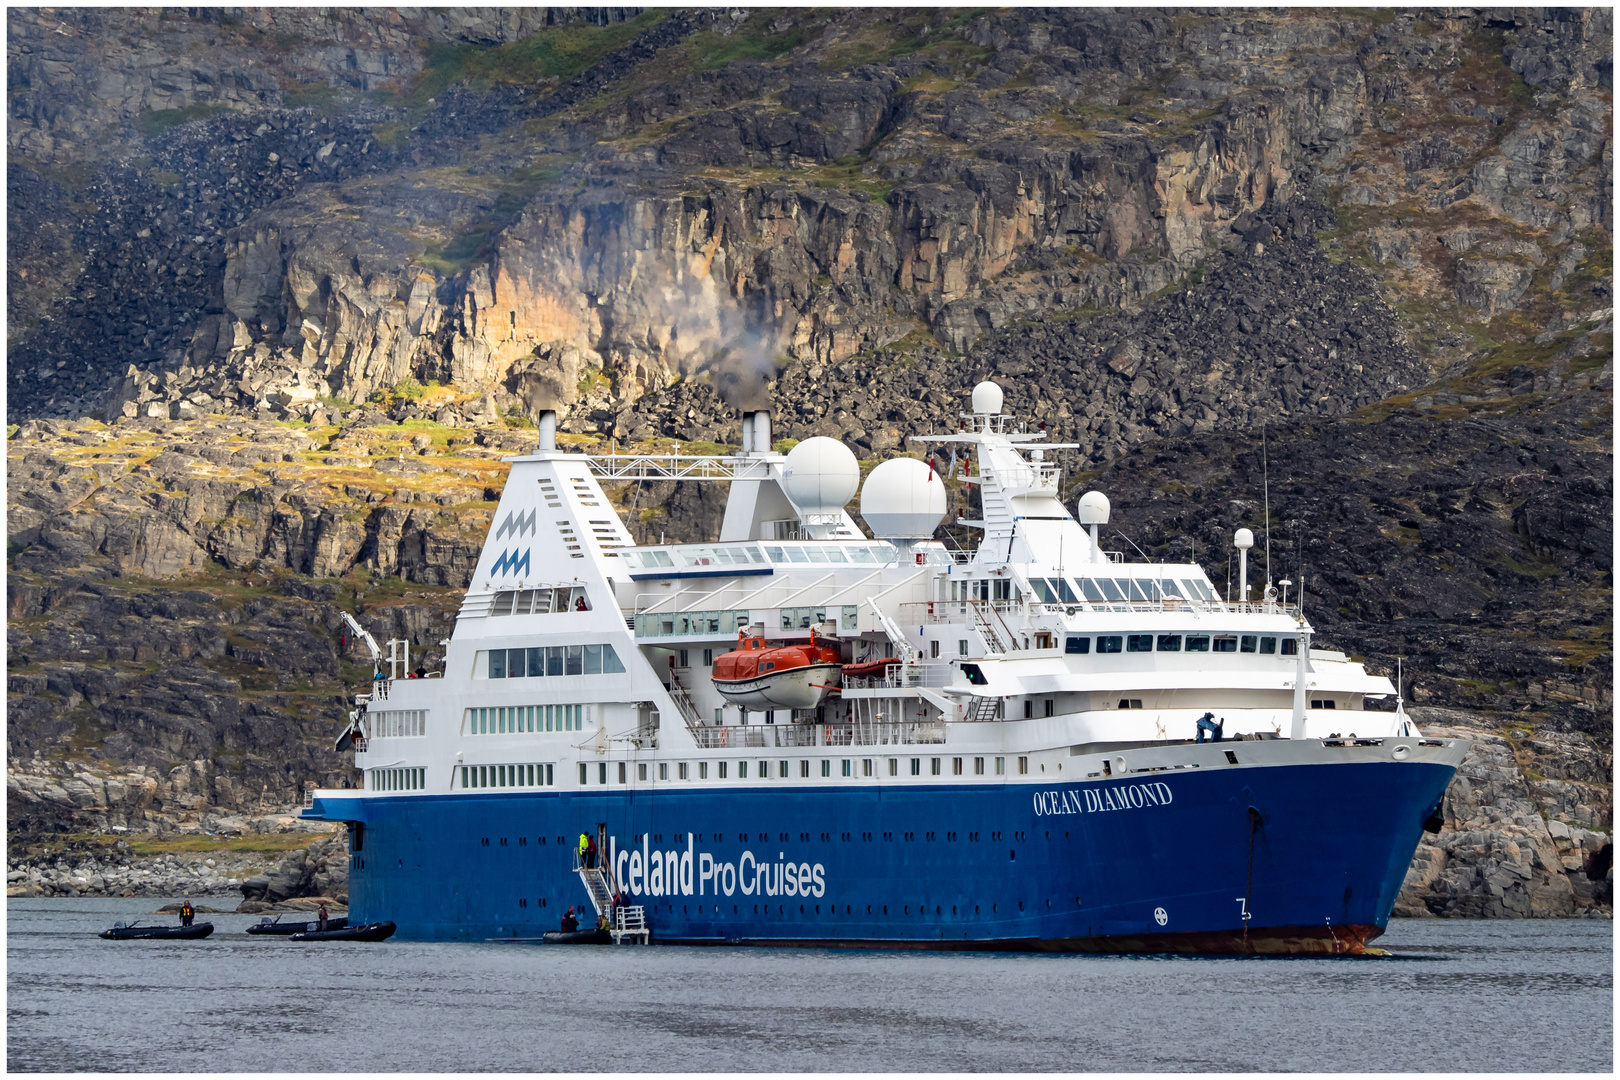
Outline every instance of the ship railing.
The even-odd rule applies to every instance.
[[[672,675],[667,687],[672,698],[687,725],[693,727],[700,723],[700,715],[695,704],[685,689],[680,684],[678,680]]]
[[[954,600],[950,601],[907,602],[898,605],[901,613],[897,621],[902,625],[915,624],[972,623],[974,609],[982,612],[993,612],[1000,615],[1024,615],[1027,605],[1021,600],[978,601],[974,600]]]
[[[848,722],[824,724],[734,725],[694,728],[692,734],[699,747],[705,749],[794,749],[855,746],[941,744],[946,741],[946,727],[942,721]]]
[[[1299,617],[1298,605],[1260,602],[1239,603],[1193,601],[1177,598],[1167,598],[1159,601],[1143,602],[1118,601],[1028,601],[949,601],[915,602],[901,604],[900,624],[975,624],[974,612],[1019,615],[1037,617],[1047,614],[1072,614],[1080,612],[1155,613],[1186,611],[1204,614],[1266,614]]]
[[[945,663],[894,663],[886,666],[883,676],[846,677],[843,684],[846,689],[898,689],[922,687],[937,688],[951,685],[955,673],[952,665]]]
[[[313,808],[315,800],[315,789],[306,789],[303,794],[303,798],[302,805],[304,809]]]
[[[386,701],[388,697],[388,690],[391,680],[386,678],[373,679],[370,701],[377,702]]]

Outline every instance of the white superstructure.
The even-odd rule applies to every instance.
[[[1054,445],[1002,415],[999,387],[976,387],[959,432],[912,437],[920,446],[946,445],[965,458],[965,479],[980,491],[982,540],[973,552],[950,550],[930,538],[944,510],[944,487],[931,465],[904,457],[877,466],[861,491],[861,515],[887,536],[868,539],[844,508],[855,489],[852,455],[833,440],[808,440],[786,456],[772,451],[767,414],[745,416],[743,451],[728,457],[592,457],[556,448],[554,416],[543,417],[537,452],[516,458],[443,661],[434,678],[410,679],[394,668],[361,700],[350,732],[370,790],[443,793],[483,787],[730,782],[778,775],[858,783],[962,782],[963,776],[1092,775],[1210,753],[1187,746],[1208,713],[1228,739],[1369,739],[1417,735],[1404,711],[1367,711],[1367,700],[1394,698],[1396,687],[1339,652],[1310,648],[1310,624],[1268,588],[1260,601],[1224,599],[1198,565],[1129,561],[1102,546],[1110,509],[1100,492],[1079,499],[1078,518],[1061,501]],[[747,628],[760,626],[773,642],[835,639],[846,665],[871,664],[814,712],[745,713],[719,696],[707,669]],[[682,478],[731,484],[721,535],[712,543],[637,546],[599,485],[599,479]],[[1254,537],[1242,529],[1236,539],[1244,556]]]

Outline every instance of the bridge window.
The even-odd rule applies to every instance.
[[[1172,634],[1168,635],[1157,635],[1157,650],[1163,652],[1174,652],[1181,651],[1182,643],[1181,635]]]
[[[1149,652],[1153,650],[1154,636],[1150,634],[1133,634],[1126,636],[1126,647],[1128,652]]]
[[[1313,699],[1310,703],[1311,709],[1324,710],[1332,710],[1336,709],[1336,701],[1333,699]]]
[[[1242,635],[1240,638],[1240,651],[1244,653],[1256,653],[1257,635]]]
[[[1259,652],[1262,654],[1274,654],[1276,650],[1277,639],[1273,637],[1261,637],[1259,643]]]
[[[1068,636],[1065,641],[1065,654],[1089,654],[1091,642],[1090,637],[1082,637]]]
[[[1187,635],[1185,639],[1185,649],[1189,652],[1208,652],[1210,648],[1210,635]]]
[[[1291,638],[1284,638],[1281,642],[1281,655],[1298,655],[1298,643],[1297,639]]]
[[[1102,654],[1110,654],[1122,652],[1123,638],[1119,635],[1103,635],[1097,637],[1097,653]]]
[[[613,645],[608,644],[520,648],[489,650],[484,666],[488,678],[547,677],[569,675],[622,674],[626,670]]]
[[[1238,640],[1236,636],[1217,636],[1213,639],[1214,651],[1218,653],[1234,653],[1238,651]]]

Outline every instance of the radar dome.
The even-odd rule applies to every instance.
[[[1091,491],[1082,495],[1078,502],[1078,520],[1083,525],[1099,525],[1108,523],[1110,512],[1110,502],[1104,494],[1098,491]]]
[[[1004,398],[1002,389],[994,382],[984,381],[974,387],[971,397],[972,412],[976,414],[1001,415]]]
[[[1247,528],[1239,528],[1234,535],[1234,546],[1239,549],[1244,550],[1251,549],[1254,545],[1255,541],[1253,532]]]
[[[842,442],[823,436],[816,436],[800,442],[787,454],[783,469],[783,487],[788,497],[802,514],[826,514],[839,512],[856,493],[860,483],[859,465],[853,453]]]
[[[922,461],[901,457],[882,462],[870,472],[861,491],[860,513],[879,539],[912,540],[929,538],[946,514],[946,493],[943,483],[934,471]]]

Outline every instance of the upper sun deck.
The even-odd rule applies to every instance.
[[[765,575],[796,568],[831,567],[877,567],[897,564],[899,552],[892,543],[862,540],[773,541],[664,545],[637,548],[619,552],[630,570],[632,580],[667,578]]]

